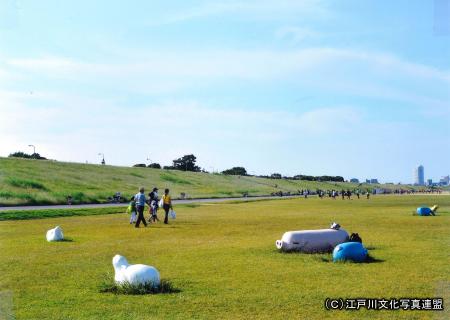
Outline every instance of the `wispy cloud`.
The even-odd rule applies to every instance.
[[[275,32],[275,36],[280,39],[287,39],[291,44],[295,45],[300,43],[305,40],[313,38],[316,39],[320,38],[321,34],[320,33],[309,28],[304,27],[287,26],[280,28]]]
[[[83,61],[61,57],[49,57],[6,60],[6,65],[14,74],[26,77],[32,73],[39,78],[72,81],[95,87],[122,88],[132,92],[140,92],[165,94],[196,86],[200,83],[208,87],[214,87],[225,81],[249,81],[255,84],[261,83],[280,82],[296,84],[325,92],[392,100],[418,105],[428,104],[437,107],[449,107],[448,98],[445,94],[450,83],[450,71],[404,60],[390,54],[347,49],[325,48],[308,48],[299,50],[284,51],[262,50],[233,50],[186,52],[181,56],[175,53],[157,52],[145,53],[141,52],[134,56],[123,57],[120,63],[100,63]]]
[[[135,144],[131,143],[137,139],[151,139],[151,150],[158,150],[158,161],[168,163],[181,152],[197,152],[206,162],[217,157],[221,157],[231,164],[234,158],[233,154],[240,151],[242,145],[251,145],[258,149],[263,141],[265,146],[275,146],[294,137],[310,138],[331,134],[345,133],[352,126],[359,126],[362,119],[357,109],[348,107],[324,108],[306,112],[294,111],[254,111],[241,108],[220,108],[193,101],[168,101],[143,107],[132,112],[107,100],[83,99],[51,93],[42,93],[36,96],[18,92],[0,92],[0,99],[4,103],[0,109],[0,134],[4,140],[11,142],[0,146],[1,155],[5,155],[19,148],[27,148],[22,142],[35,143],[50,156],[61,160],[94,161],[98,152],[102,151],[117,159],[121,159],[117,164],[132,164],[136,159]],[[31,105],[38,99],[48,106],[42,109]],[[170,141],[171,149],[164,150],[165,141]],[[207,131],[208,142],[203,145],[204,138]],[[120,151],[116,150],[116,145],[121,145]],[[89,139],[89,143],[86,147],[85,139]]]
[[[183,22],[191,20],[217,16],[222,15],[233,15],[234,18],[242,16],[247,20],[285,20],[289,17],[293,17],[297,18],[301,15],[309,14],[317,16],[329,16],[330,12],[327,7],[326,2],[319,0],[305,0],[301,1],[289,0],[255,0],[239,1],[231,0],[229,1],[206,1],[199,5],[191,8],[186,8],[179,12],[170,14],[164,17],[159,21],[152,21],[151,24],[167,24]]]

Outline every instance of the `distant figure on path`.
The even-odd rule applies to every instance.
[[[341,190],[341,194],[342,200],[345,200],[345,191],[343,190]]]
[[[147,223],[146,222],[143,214],[146,202],[146,200],[144,192],[144,187],[139,188],[139,193],[136,194],[134,198],[136,202],[136,205],[138,216],[135,226],[136,228],[140,228],[139,227],[141,220],[145,226],[146,227],[147,227]]]
[[[164,212],[165,210],[165,215],[164,224],[168,224],[168,218],[169,210],[172,209],[173,209],[171,201],[171,198],[169,194],[169,189],[165,189],[165,192],[163,196],[162,195],[163,206]]]
[[[371,191],[367,190],[367,196],[366,194],[368,200],[370,197],[370,192]]]

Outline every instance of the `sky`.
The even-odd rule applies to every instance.
[[[317,175],[340,175],[346,178],[377,178],[383,182],[413,183],[413,169],[421,163],[425,168],[425,177],[436,180],[450,172],[450,0],[380,1],[342,0],[154,1],[115,1],[1,0],[0,5],[0,157],[19,150],[32,153],[31,143],[42,156],[60,161],[99,163],[103,152],[107,164],[129,166],[138,163],[158,162],[163,166],[186,154],[195,154],[199,166],[209,171],[220,171],[236,166],[244,166],[250,174]]]

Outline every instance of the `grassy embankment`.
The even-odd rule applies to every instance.
[[[176,207],[178,217],[168,225],[159,224],[137,230],[128,224],[128,215],[120,214],[0,222],[0,243],[2,255],[0,266],[3,307],[10,300],[10,309],[18,319],[265,319],[448,319],[448,310],[440,313],[425,311],[325,311],[323,305],[326,297],[359,298],[417,298],[442,297],[449,302],[450,266],[448,252],[450,241],[450,196],[376,197],[368,201],[364,199],[348,201],[315,198],[261,201],[247,203],[186,205]],[[274,243],[286,230],[327,228],[332,221],[337,221],[348,231],[360,234],[371,255],[378,262],[358,264],[330,262],[332,255],[283,254],[276,251]],[[132,263],[143,263],[153,265],[158,268],[163,279],[169,280],[178,293],[141,296],[116,295],[100,292],[99,288],[106,274],[113,275],[112,258],[117,253],[124,255]],[[58,243],[46,243],[45,231],[59,224],[70,241]],[[440,204],[439,217],[413,217],[412,212],[418,206]]]
[[[144,186],[149,190],[157,185],[160,189],[167,187],[171,189],[172,196],[177,199],[183,191],[191,198],[212,197],[226,197],[241,196],[246,192],[251,196],[266,195],[276,192],[296,192],[300,189],[316,190],[318,188],[325,190],[338,189],[354,189],[358,185],[349,183],[334,183],[268,179],[245,176],[228,176],[216,174],[198,173],[141,168],[120,167],[46,161],[5,158],[0,158],[0,205],[41,204],[64,204],[68,195],[72,196],[75,203],[97,203],[106,202],[109,197],[119,190],[126,198],[134,194],[139,186]],[[377,187],[395,188],[395,185],[377,185]],[[372,188],[375,186],[362,185],[361,189]]]

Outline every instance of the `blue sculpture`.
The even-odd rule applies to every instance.
[[[362,244],[358,242],[348,242],[337,245],[333,252],[333,262],[340,261],[344,261],[348,260],[356,262],[364,262],[367,258],[368,252],[366,248]]]
[[[438,206],[436,205],[431,208],[427,207],[418,207],[416,211],[419,216],[428,216],[432,215],[434,216],[438,208]]]

